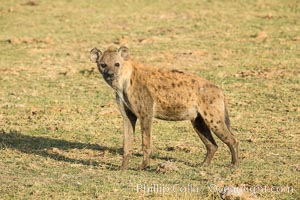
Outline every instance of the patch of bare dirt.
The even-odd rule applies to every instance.
[[[266,40],[268,37],[268,35],[266,31],[261,31],[261,32],[251,35],[251,37],[256,39],[256,40],[261,42]]]
[[[266,79],[279,78],[291,77],[295,74],[290,71],[281,69],[276,69],[266,68],[268,69],[251,70],[241,71],[234,75],[237,77],[241,77],[244,78],[251,77],[262,78]],[[297,73],[300,73],[300,69],[299,72]]]
[[[230,190],[226,192],[222,194],[221,193],[221,198],[225,200],[256,200],[258,199],[255,195],[245,192],[241,190],[233,191],[234,190]]]
[[[156,170],[159,173],[163,173],[163,174],[171,172],[178,171],[178,168],[174,163],[167,161],[168,162],[160,163],[158,166]]]
[[[125,46],[129,44],[129,38],[126,36],[122,36],[118,38],[113,42],[113,43],[117,45],[125,45]]]
[[[300,36],[295,36],[297,37],[292,38],[293,41],[300,41]]]
[[[21,5],[28,6],[37,6],[40,4],[36,1],[29,1],[23,4]]]
[[[153,37],[148,37],[144,38],[140,38],[139,37],[138,42],[142,44],[154,43],[156,39]]]
[[[215,186],[210,188],[213,189],[217,192],[218,192],[221,199],[226,200],[255,200],[259,198],[254,194],[248,191],[251,189],[251,186],[246,184],[243,184],[235,186],[226,185],[224,181],[220,180],[214,185]],[[215,187],[217,188],[214,188]]]
[[[167,145],[167,151],[182,151],[187,153],[192,152],[198,151],[197,150],[197,148],[190,145],[191,144],[186,144],[178,143],[177,144]]]
[[[14,44],[12,45],[23,44],[21,43],[26,44],[32,44],[37,43],[52,44],[53,42],[53,40],[49,37],[44,38],[42,39],[26,37],[15,37],[5,40],[9,43]]]
[[[161,55],[169,61],[174,60],[178,61],[178,59],[187,60],[196,60],[203,59],[203,57],[208,55],[208,52],[204,50],[200,49],[191,51],[177,52],[172,53],[168,52],[163,52]]]
[[[71,76],[77,73],[79,71],[73,66],[67,65],[69,66],[66,66],[62,67],[58,73],[59,75],[70,76]]]

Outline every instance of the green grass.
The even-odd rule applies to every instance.
[[[292,187],[293,192],[258,192],[252,196],[242,195],[244,199],[256,198],[265,199],[300,199],[300,147],[299,142],[300,100],[300,20],[300,4],[297,0],[251,1],[175,1],[97,1],[93,0],[35,1],[37,5],[30,5],[24,0],[1,1],[0,8],[0,193],[0,199],[141,199],[145,198],[164,199],[220,199],[220,195],[213,189],[213,185],[244,187],[265,186]],[[104,82],[94,66],[89,60],[89,52],[94,46],[104,50],[109,44],[117,41],[126,42],[135,58],[151,65],[188,71],[204,77],[221,86],[227,95],[233,130],[240,142],[240,167],[235,170],[229,168],[230,155],[227,147],[218,140],[219,148],[210,167],[204,168],[197,166],[204,158],[205,148],[188,122],[168,122],[155,120],[153,130],[154,152],[150,170],[138,171],[137,167],[142,160],[140,130],[137,130],[133,157],[128,171],[119,171],[122,158],[122,119],[117,110],[113,92]],[[175,186],[175,192],[137,192],[137,186],[158,184],[166,188]],[[170,160],[179,170],[164,174],[156,172],[157,165]],[[182,191],[189,185],[194,185],[199,191]]]

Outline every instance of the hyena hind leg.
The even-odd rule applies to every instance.
[[[234,137],[234,136],[227,125],[228,123],[227,119],[226,120],[224,119],[226,118],[219,120],[217,125],[213,125],[211,126],[211,130],[216,134],[218,138],[228,146],[230,150],[232,159],[231,163],[235,168],[238,164],[238,142]]]
[[[210,164],[213,157],[218,148],[218,147],[213,137],[209,128],[204,121],[200,114],[199,113],[195,120],[193,120],[191,121],[194,129],[197,133],[200,138],[205,145],[207,151],[206,156],[202,164],[202,166],[207,166]]]

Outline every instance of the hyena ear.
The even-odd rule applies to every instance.
[[[102,54],[102,53],[99,49],[95,48],[93,48],[90,52],[90,60],[95,63],[99,60]]]
[[[129,49],[125,46],[121,46],[118,50],[118,51],[121,55],[121,56],[124,60],[128,60],[130,56],[129,51]]]

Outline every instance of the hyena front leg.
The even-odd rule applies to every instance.
[[[132,153],[133,139],[133,134],[135,130],[136,120],[137,122],[137,118],[122,102],[118,102],[117,100],[120,112],[123,118],[124,133],[123,144],[123,159],[121,168],[125,170],[128,169],[128,166],[130,158]]]
[[[150,164],[150,160],[152,144],[152,138],[151,134],[152,124],[152,117],[148,116],[146,117],[142,116],[144,117],[139,118],[141,125],[142,141],[143,157],[143,161],[140,167],[140,169],[146,169]]]

